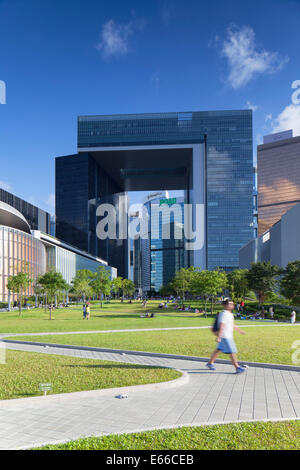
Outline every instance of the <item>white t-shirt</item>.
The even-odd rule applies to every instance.
[[[296,319],[296,313],[294,310],[291,314],[291,323],[295,323]]]
[[[222,322],[224,324],[224,328],[222,334],[222,338],[228,339],[232,339],[233,337],[234,317],[232,313],[229,311],[225,310],[219,314],[218,323],[219,327],[220,327]]]

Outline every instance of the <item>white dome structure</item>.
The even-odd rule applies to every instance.
[[[0,225],[2,225],[22,231],[30,234],[31,232],[29,224],[23,215],[17,210],[11,206],[1,201],[0,202]]]

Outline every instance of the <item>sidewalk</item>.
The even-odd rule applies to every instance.
[[[258,420],[300,419],[300,370],[278,369],[271,367],[250,367],[243,375],[235,375],[233,367],[226,363],[217,364],[217,371],[213,372],[206,370],[204,362],[188,359],[177,359],[149,354],[143,355],[110,351],[106,352],[88,348],[46,347],[42,345],[7,343],[6,347],[11,349],[111,361],[170,367],[185,371],[190,379],[167,387],[156,384],[154,388],[138,390],[138,387],[126,387],[127,399],[117,399],[118,390],[84,392],[54,396],[5,401],[0,404],[0,449],[28,448],[52,443],[63,442],[81,437],[114,433],[120,433],[172,427]]]

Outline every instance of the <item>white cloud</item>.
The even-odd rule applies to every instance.
[[[227,38],[223,43],[221,51],[222,55],[226,57],[229,65],[229,73],[228,80],[232,88],[236,89],[246,85],[253,77],[259,74],[272,74],[281,69],[285,63],[289,60],[288,57],[282,57],[276,52],[269,52],[262,48],[258,48],[255,41],[255,32],[250,26],[244,26],[240,28],[232,27],[227,30]]]
[[[271,122],[272,128],[272,132],[276,133],[277,132],[285,131],[286,130],[293,129],[293,133],[294,137],[296,136],[300,136],[300,105],[289,104],[291,105],[286,106],[281,113],[279,113],[277,117],[273,119],[272,124]]]
[[[259,106],[257,105],[252,104],[250,101],[247,101],[246,105],[247,107],[247,109],[251,109],[254,112],[258,110],[259,108]]]
[[[10,192],[12,189],[11,185],[8,183],[4,181],[0,181],[0,188],[6,191]]]
[[[96,46],[97,49],[102,52],[103,58],[108,58],[114,56],[126,55],[129,50],[129,39],[135,31],[143,29],[145,23],[141,20],[133,20],[125,24],[118,24],[112,19],[111,19],[102,25],[101,36],[101,40]]]
[[[271,121],[272,119],[272,114],[270,113],[266,115],[265,116],[265,122]]]

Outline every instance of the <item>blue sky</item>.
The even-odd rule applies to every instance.
[[[254,112],[254,148],[265,134],[294,127],[294,135],[300,135],[300,105],[291,101],[293,81],[300,80],[300,0],[206,1],[150,0],[146,2],[129,0],[0,0],[0,79],[6,83],[6,105],[0,104],[0,153],[1,163],[0,186],[53,213],[54,189],[54,157],[76,152],[76,117],[81,114],[96,114],[253,108]]]

